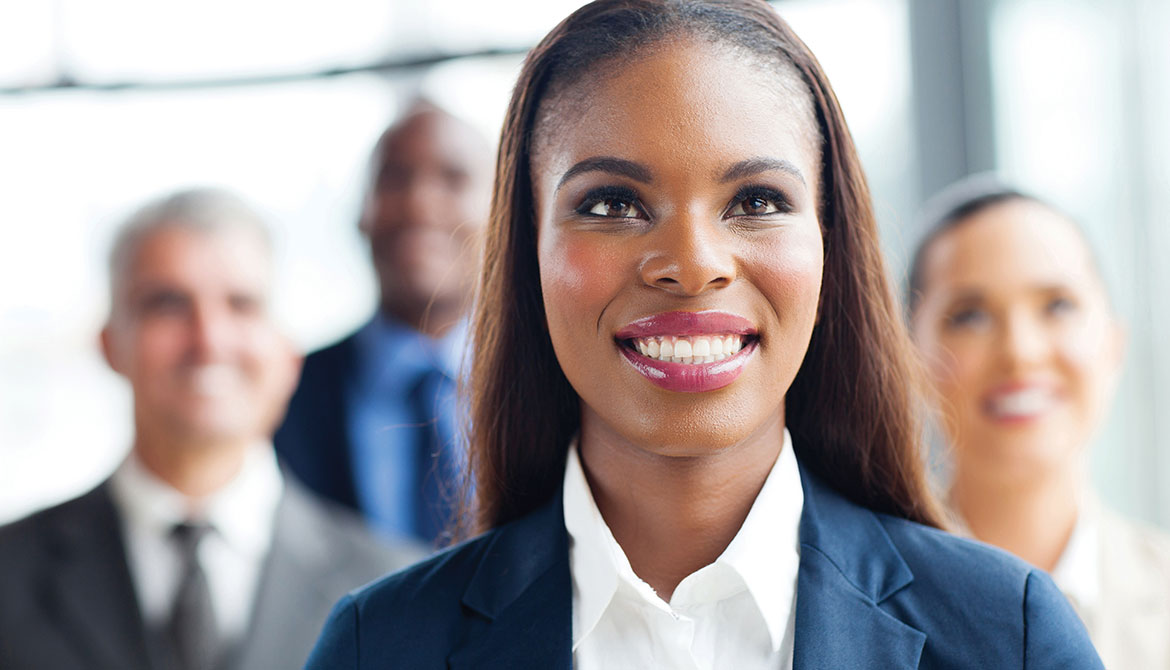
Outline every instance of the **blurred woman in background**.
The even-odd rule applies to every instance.
[[[919,449],[913,352],[885,275],[869,193],[851,137],[824,73],[808,49],[764,1],[605,0],[588,4],[560,24],[528,55],[505,120],[476,316],[471,445],[481,536],[353,594],[338,605],[308,668],[456,667],[543,668],[1100,668],[1081,623],[1047,576],[998,551],[940,532]]]
[[[910,275],[910,306],[913,335],[926,360],[938,394],[942,424],[953,459],[948,501],[960,531],[1005,549],[1051,573],[1084,620],[1107,668],[1170,668],[1170,537],[1105,510],[1088,485],[1088,447],[1114,395],[1122,360],[1124,337],[1090,248],[1078,227],[1066,216],[1036,198],[982,176],[958,183],[935,198],[927,208],[926,235],[915,253]]]

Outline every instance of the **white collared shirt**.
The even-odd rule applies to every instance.
[[[246,634],[264,561],[272,541],[276,512],[283,490],[283,482],[271,445],[263,442],[249,449],[240,473],[223,488],[198,502],[197,511],[185,496],[149,472],[132,452],[111,477],[111,493],[121,516],[129,566],[145,623],[154,628],[168,622],[181,575],[182,561],[177,544],[170,538],[174,525],[190,520],[205,521],[215,529],[199,543],[199,559],[206,576],[218,625],[225,640],[239,639]]]
[[[1100,536],[1096,505],[1081,503],[1073,530],[1063,551],[1051,573],[1053,580],[1068,599],[1089,629],[1093,631],[1094,615],[1098,609],[1100,597]]]
[[[569,449],[564,488],[564,516],[570,540],[570,566],[573,582],[573,657],[576,670],[667,668],[757,670],[786,670],[792,668],[796,586],[799,563],[799,524],[804,495],[788,431],[781,451],[739,532],[716,561],[681,580],[668,604],[634,573],[627,558],[599,512],[582,469],[575,444]]]

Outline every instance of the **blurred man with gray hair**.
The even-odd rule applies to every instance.
[[[236,196],[212,189],[174,194],[140,209],[119,233],[111,255],[111,310],[101,336],[102,353],[112,369],[128,381],[133,392],[134,436],[131,453],[110,478],[84,495],[0,529],[0,669],[78,668],[207,670],[300,667],[333,602],[347,591],[421,555],[413,544],[389,548],[373,541],[355,518],[329,506],[280,473],[270,440],[299,376],[300,358],[275,327],[268,311],[272,269],[270,241],[261,219]]]

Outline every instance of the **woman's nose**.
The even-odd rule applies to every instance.
[[[720,229],[717,223],[689,214],[683,214],[661,222],[652,232],[646,254],[640,268],[642,279],[645,284],[683,295],[694,296],[712,288],[725,287],[735,281],[737,264],[732,242],[728,237],[729,232]]]
[[[1043,360],[1049,348],[1045,331],[1042,325],[1034,319],[1022,314],[1012,314],[1005,320],[1001,344],[1002,355],[1005,360],[1011,368],[1023,368]]]

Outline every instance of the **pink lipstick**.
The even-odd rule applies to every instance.
[[[689,312],[676,311],[653,315],[635,321],[622,328],[615,336],[619,348],[632,367],[654,384],[667,390],[679,392],[703,392],[719,389],[732,383],[742,372],[758,347],[758,332],[750,321],[737,315],[719,311]]]

